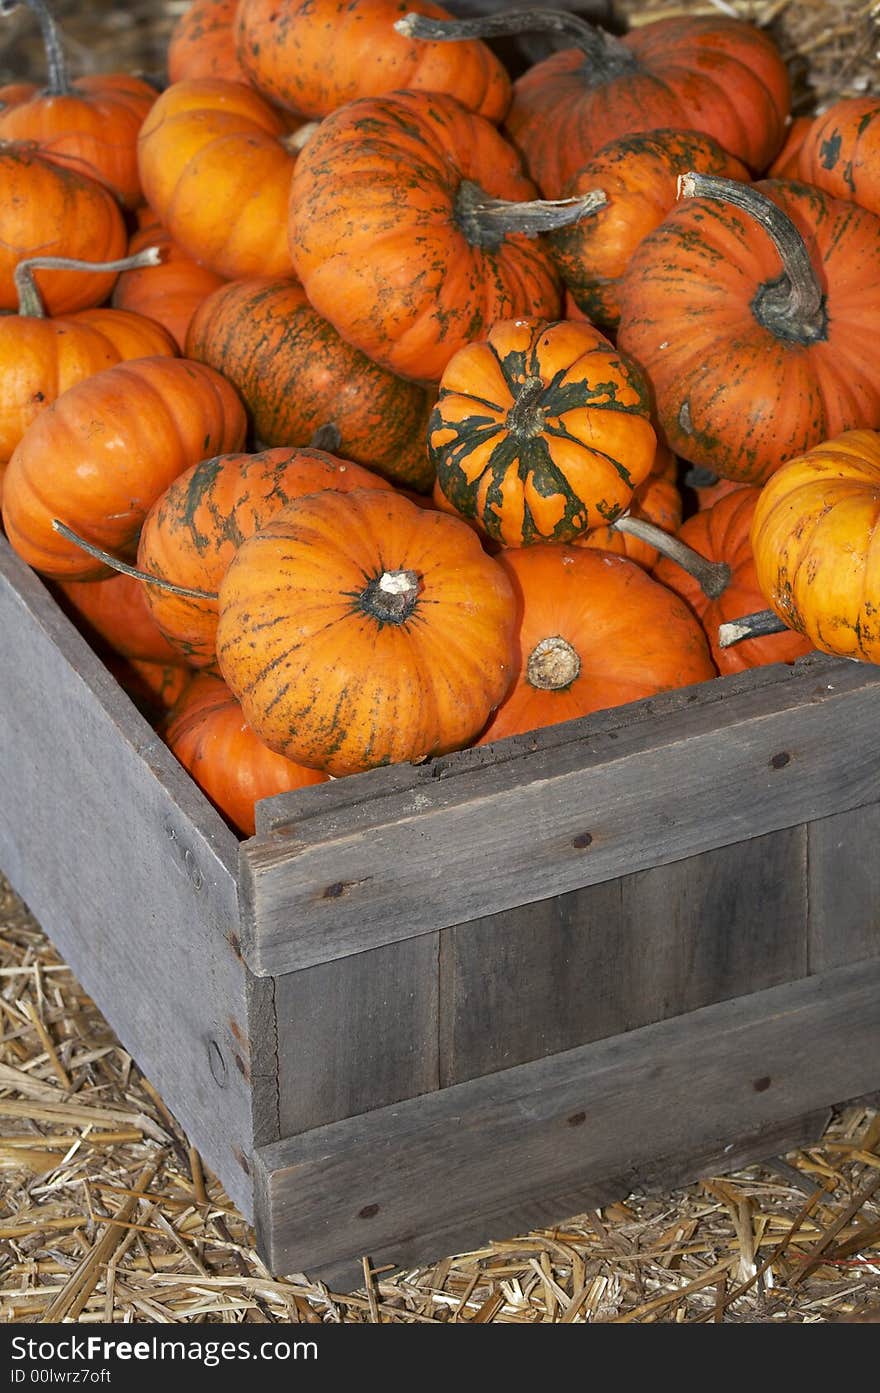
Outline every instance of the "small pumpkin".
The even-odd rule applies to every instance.
[[[755,508],[750,534],[759,589],[774,612],[791,629],[807,638],[820,652],[880,664],[880,432],[854,429],[821,443],[783,465],[763,487]]]
[[[548,251],[533,234],[580,216],[603,201],[600,195],[554,207],[529,202],[537,190],[523,174],[519,155],[490,123],[445,95],[402,91],[386,97],[353,101],[326,118],[298,157],[293,177],[289,215],[290,248],[295,270],[313,307],[348,341],[379,364],[406,377],[436,383],[453,354],[499,320],[521,316],[557,317],[560,310],[559,282]]]
[[[175,242],[190,256],[222,278],[289,274],[291,267],[286,231],[286,215],[296,148],[283,119],[256,91],[242,84],[217,78],[193,78],[174,83],[159,96],[143,125],[138,140],[139,171],[146,199]]]
[[[880,362],[875,351],[880,328],[880,218],[799,182],[767,181],[752,186],[691,172],[682,182],[686,199],[638,246],[620,283],[619,347],[639,364],[651,384],[662,434],[678,456],[737,482],[760,484],[784,461],[845,428],[880,426]]]
[[[403,89],[448,93],[489,120],[501,120],[510,102],[510,81],[502,64],[487,46],[475,40],[450,45],[417,42],[396,31],[394,23],[409,7],[436,18],[448,17],[448,11],[426,0],[417,0],[413,7],[403,5],[397,0],[240,0],[234,22],[239,61],[255,86],[276,104],[317,119],[353,100]]]
[[[19,300],[13,272],[20,261],[38,256],[54,256],[105,263],[115,261],[125,255],[127,238],[122,211],[112,195],[90,178],[54,164],[32,146],[23,142],[0,142],[0,310],[16,311]],[[58,315],[99,305],[110,293],[116,280],[116,272],[85,272],[56,269],[37,272],[36,283],[48,314]]]
[[[331,421],[340,433],[339,453],[409,487],[427,489],[435,474],[426,449],[426,426],[433,399],[421,387],[384,369],[346,342],[310,304],[299,283],[289,278],[260,277],[228,283],[208,296],[193,315],[186,342],[188,356],[213,366],[235,385],[249,411],[256,437],[264,446],[305,446],[319,426]]]
[[[220,585],[217,652],[220,671],[261,740],[290,759],[338,776],[393,762],[421,759],[462,747],[477,734],[506,691],[513,672],[516,609],[511,584],[498,562],[486,555],[471,529],[450,515],[416,506],[396,491],[358,490],[345,495],[329,491],[309,495],[288,506],[239,548]]]
[[[709,561],[724,563],[730,575],[720,592],[707,595],[698,580],[674,560],[662,557],[654,568],[653,577],[680,595],[694,612],[705,630],[714,662],[722,675],[775,662],[793,662],[811,650],[811,643],[799,634],[791,632],[743,642],[734,646],[722,647],[718,635],[719,627],[732,619],[758,611],[765,603],[758,581],[750,539],[750,529],[760,490],[750,486],[738,486],[713,505],[693,515],[678,530],[679,539]]]
[[[18,314],[0,316],[0,361],[6,365],[0,376],[0,460],[6,463],[28,426],[54,399],[75,383],[122,360],[157,355],[174,356],[176,348],[168,333],[159,325],[139,315],[106,307],[86,309],[67,316],[47,317],[34,280],[35,271],[49,263],[49,269],[81,269],[91,277],[95,264],[56,258],[35,258],[18,263],[13,277],[19,292]],[[119,262],[99,263],[95,268],[111,272],[131,264],[130,258]]]
[[[766,177],[773,179],[798,179],[803,177],[800,170],[800,153],[814,120],[813,116],[801,115],[792,119],[787,131],[785,142],[766,172]]]
[[[144,573],[186,588],[214,595],[233,556],[245,539],[261,529],[282,508],[306,494],[326,489],[346,493],[356,488],[388,489],[392,486],[360,466],[315,448],[274,448],[250,455],[234,453],[200,461],[176,477],[151,507],[144,521],[138,548],[138,566]],[[217,599],[197,598],[148,584],[144,596],[154,621],[182,656],[196,668],[214,664],[217,621]]]
[[[281,793],[327,781],[327,774],[299,765],[270,750],[256,735],[243,716],[241,709],[220,677],[202,672],[194,677],[169,715],[161,733],[170,749],[210,800],[241,834],[251,837],[255,831],[255,805],[257,801]]]
[[[696,131],[661,129],[621,137],[603,146],[563,187],[564,196],[578,196],[600,187],[607,201],[593,215],[549,235],[549,243],[556,264],[569,291],[592,324],[614,329],[620,319],[616,288],[634,250],[648,233],[658,226],[677,201],[677,178],[691,170],[746,181],[749,177],[746,167],[708,136]]]
[[[634,491],[650,474],[656,454],[656,437],[650,421],[650,402],[642,376],[592,324],[522,318],[496,322],[485,339],[461,349],[447,366],[429,425],[428,445],[440,490],[463,517],[476,519],[486,534],[506,546],[521,546],[547,540],[566,542],[611,522],[629,505]]]
[[[136,230],[131,236],[128,249],[129,255],[135,255],[148,246],[156,246],[162,255],[157,265],[125,270],[118,278],[112,294],[112,303],[115,308],[132,311],[151,319],[165,328],[174,340],[180,352],[184,353],[187,329],[195,310],[215,290],[225,283],[223,279],[190,257],[175,243],[166,229],[153,220]]]
[[[505,126],[515,144],[523,151],[529,173],[548,198],[560,198],[565,183],[607,142],[629,134],[661,128],[694,129],[710,136],[753,171],[764,171],[782,144],[790,105],[790,84],[785,63],[769,34],[755,26],[723,15],[682,15],[648,21],[619,38],[577,16],[563,11],[515,10],[470,20],[438,22],[407,17],[404,30],[430,39],[496,36],[544,28],[571,38],[571,45],[532,65],[515,83]]]
[[[48,70],[48,86],[0,111],[0,140],[30,142],[49,160],[97,181],[114,195],[128,209],[142,201],[136,151],[137,132],[156,97],[156,90],[143,80],[127,73],[101,73],[70,80],[57,26],[46,0],[23,0],[39,21],[43,34]]]
[[[34,569],[56,579],[96,579],[108,574],[108,568],[59,535],[52,525],[56,518],[95,545],[124,556],[133,553],[147,511],[172,480],[205,455],[239,449],[247,430],[244,410],[232,386],[210,367],[184,359],[154,356],[119,363],[71,386],[32,421],[11,457],[4,482],[2,519],[11,545]]]
[[[547,544],[499,553],[498,560],[513,584],[518,604],[518,651],[515,682],[479,738],[480,744],[587,715],[593,712],[712,678],[716,673],[701,626],[687,605],[630,559],[607,552]]]

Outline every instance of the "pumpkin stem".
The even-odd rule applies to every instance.
[[[132,566],[86,540],[58,519],[52,519],[53,530],[111,569],[157,587],[170,593],[189,598],[202,599],[216,602],[219,596],[215,593],[193,588],[183,587]]]
[[[630,50],[609,32],[568,11],[551,9],[526,10],[462,20],[429,18],[421,14],[409,13],[394,23],[395,30],[405,36],[430,41],[456,41],[472,39],[513,36],[525,32],[552,32],[571,38],[574,46],[582,50],[588,61],[581,73],[589,86],[597,86],[638,68],[637,60]]]
[[[73,90],[68,73],[66,60],[61,42],[57,24],[46,0],[22,0],[25,5],[37,18],[41,30],[48,71],[48,83],[44,90],[45,94],[53,96],[68,95]],[[8,7],[4,7],[3,13],[9,13]]]
[[[28,258],[18,263],[13,272],[13,278],[18,299],[18,315],[25,317],[46,317],[45,307],[34,279],[34,271],[39,269],[102,272],[117,272],[158,265],[162,256],[162,249],[156,245],[130,256],[107,262],[92,262],[71,258],[49,256]]]
[[[725,562],[713,562],[696,551],[681,540],[648,520],[625,513],[611,524],[612,529],[635,537],[653,547],[663,555],[678,564],[697,581],[706,597],[713,600],[719,598],[725,591],[732,577],[731,569]]]
[[[720,624],[718,631],[718,643],[720,648],[726,648],[747,639],[763,637],[788,631],[789,627],[771,610],[767,609]]]
[[[290,154],[298,155],[318,129],[320,122],[316,121],[305,122],[294,131],[282,137],[279,141]]]
[[[545,383],[541,377],[526,377],[520,387],[513,405],[508,412],[505,424],[510,432],[526,438],[532,438],[540,434],[544,427],[546,418],[546,411],[537,404],[545,389]]]
[[[780,276],[761,285],[752,301],[751,309],[759,324],[780,339],[806,344],[827,339],[827,311],[825,297],[804,238],[790,217],[764,194],[753,187],[733,180],[691,171],[678,177],[678,198],[702,197],[714,199],[740,209],[760,225],[773,242],[782,262],[783,270]]]
[[[571,686],[581,672],[581,662],[578,653],[566,639],[558,635],[542,639],[530,653],[526,665],[526,676],[530,685],[541,690],[563,690]]]
[[[453,219],[470,244],[490,250],[497,250],[508,235],[519,234],[532,238],[579,221],[604,206],[607,200],[603,190],[594,190],[577,197],[559,200],[536,200],[520,202],[494,198],[473,181],[463,180],[457,194]]]
[[[370,581],[358,598],[361,610],[381,624],[403,624],[415,611],[419,590],[419,575],[409,568],[384,572]]]

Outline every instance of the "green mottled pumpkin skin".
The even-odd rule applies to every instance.
[[[428,447],[442,494],[461,515],[475,520],[489,537],[505,546],[522,546],[544,541],[567,542],[614,521],[628,507],[634,490],[649,474],[657,451],[648,392],[640,372],[591,324],[522,319],[496,323],[485,341],[469,345],[453,358],[442,377],[438,401],[429,420]]]

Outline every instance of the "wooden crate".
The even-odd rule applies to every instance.
[[[242,1211],[255,1219],[262,1253],[273,1272],[301,1271],[357,1285],[359,1255],[407,1265],[600,1206],[636,1186],[664,1187],[817,1139],[831,1105],[880,1089],[880,744],[880,669],[821,657],[713,682],[420,766],[393,766],[265,801],[255,838],[240,843],[145,722],[34,574],[0,541],[0,864]]]

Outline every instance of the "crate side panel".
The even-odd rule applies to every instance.
[[[439,1086],[438,1039],[438,971],[439,935],[426,935],[280,977],[275,981],[278,1043],[277,1067],[280,1136],[286,1136],[422,1094]]]
[[[444,1083],[455,1083],[797,978],[807,974],[806,830],[796,826],[442,932],[441,1034]]]
[[[528,758],[500,761],[457,776],[417,782],[410,789],[332,812],[252,840],[243,847],[243,951],[257,975],[286,972],[482,917],[876,801],[880,784],[880,746],[872,739],[880,712],[880,669],[841,661],[829,669],[800,671],[771,684],[735,691],[727,703],[704,702],[702,692],[692,691],[693,704],[614,730],[594,729],[585,719],[580,740],[537,750]]]
[[[248,1028],[245,989],[246,970],[237,949],[238,916],[235,839],[37,580],[0,540],[0,864],[124,1044],[245,1214],[251,1210],[250,1157],[252,1150]]]
[[[880,858],[876,852],[880,841],[880,803],[859,810],[813,821],[809,829],[810,910],[810,958],[812,971],[819,971],[846,963],[880,956]]]
[[[772,988],[431,1094],[256,1150],[257,1229],[273,1270],[320,1272],[369,1254],[374,1264],[422,1262],[539,1225],[546,1226],[633,1189],[642,1179],[693,1171],[703,1158],[733,1156],[738,1139],[789,1123],[875,1089],[880,1081],[880,961],[852,966]],[[766,1155],[780,1145],[768,1141]]]

